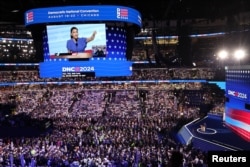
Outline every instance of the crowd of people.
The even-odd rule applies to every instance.
[[[7,104],[15,103],[15,108],[11,113],[16,116],[23,113],[33,119],[40,120],[49,118],[53,123],[52,129],[39,136],[31,137],[0,137],[0,165],[5,166],[111,166],[153,166],[175,166],[180,165],[184,167],[193,166],[206,166],[206,153],[197,148],[180,144],[176,139],[174,135],[177,126],[181,123],[185,123],[194,119],[199,118],[199,107],[182,103],[182,99],[189,95],[182,92],[200,90],[204,87],[202,83],[160,83],[156,84],[94,84],[36,85],[23,85],[11,87],[0,87],[0,104]],[[6,119],[11,121],[11,116],[0,115],[0,126]],[[12,120],[14,125],[19,123],[15,122]]]
[[[169,83],[168,80],[192,80],[196,79],[213,80],[216,76],[216,68],[157,68],[158,64],[153,68],[137,68],[141,64],[133,64],[132,76],[109,78],[82,77],[74,78],[39,78],[39,65],[29,66],[0,66],[1,71],[0,78],[0,167],[42,167],[46,166],[51,167],[152,167],[207,167],[207,153],[199,148],[195,148],[191,145],[182,145],[176,138],[176,133],[182,125],[201,116],[200,105],[204,103],[214,104],[210,112],[222,113],[224,109],[223,97],[215,97],[212,91],[205,91],[208,86],[200,82],[193,82]],[[37,63],[43,59],[37,56],[31,33],[25,29],[1,25],[0,34],[3,39],[0,43],[0,62],[5,63],[20,62]],[[132,61],[149,61],[149,66],[155,66],[150,63],[156,60],[153,48],[140,48],[134,49]],[[86,84],[82,83],[59,84],[60,81],[112,81],[139,81],[131,83],[111,83],[107,84],[99,83]],[[175,48],[163,48],[159,49],[164,60],[173,61]],[[44,124],[42,134],[36,135],[35,129],[29,129],[30,135],[26,137],[25,130],[45,121],[49,120],[51,124]],[[3,133],[3,129],[9,129],[10,133]],[[140,81],[154,81],[146,84]],[[15,135],[7,136],[6,134],[17,134]]]
[[[131,76],[121,77],[112,78],[112,80],[160,80],[181,79],[203,79],[210,80],[214,79],[216,73],[215,69],[209,68],[192,68],[194,69],[186,68],[146,68],[144,69],[134,69]],[[109,78],[102,77],[100,78],[87,77],[85,78],[51,78],[40,78],[39,74],[39,70],[21,70],[9,71],[11,70],[5,71],[3,70],[0,74],[0,82],[4,83],[5,82],[37,82],[42,81],[40,82],[47,81],[82,81],[86,80],[90,81],[109,80],[111,79]]]

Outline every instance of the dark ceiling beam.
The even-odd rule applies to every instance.
[[[174,5],[176,1],[174,0],[170,0],[168,3],[167,7],[164,13],[163,14],[163,19],[166,18],[168,18],[168,16],[170,12],[170,11]]]

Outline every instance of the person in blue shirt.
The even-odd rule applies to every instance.
[[[87,47],[87,43],[93,41],[97,32],[95,30],[93,33],[90,37],[78,37],[78,29],[77,27],[73,27],[70,29],[71,39],[67,40],[67,46],[66,46],[68,50],[69,53],[73,53],[84,52],[86,47]]]

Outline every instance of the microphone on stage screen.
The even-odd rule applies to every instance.
[[[78,46],[78,38],[75,39],[76,43],[76,46]]]

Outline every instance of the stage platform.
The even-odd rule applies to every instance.
[[[178,137],[183,144],[188,144],[192,143],[194,147],[199,148],[202,150],[206,151],[219,150],[237,151],[250,150],[250,142],[247,141],[237,135],[224,124],[223,117],[219,115],[208,114],[207,116],[201,119],[198,119],[182,127],[182,128],[178,133]]]

